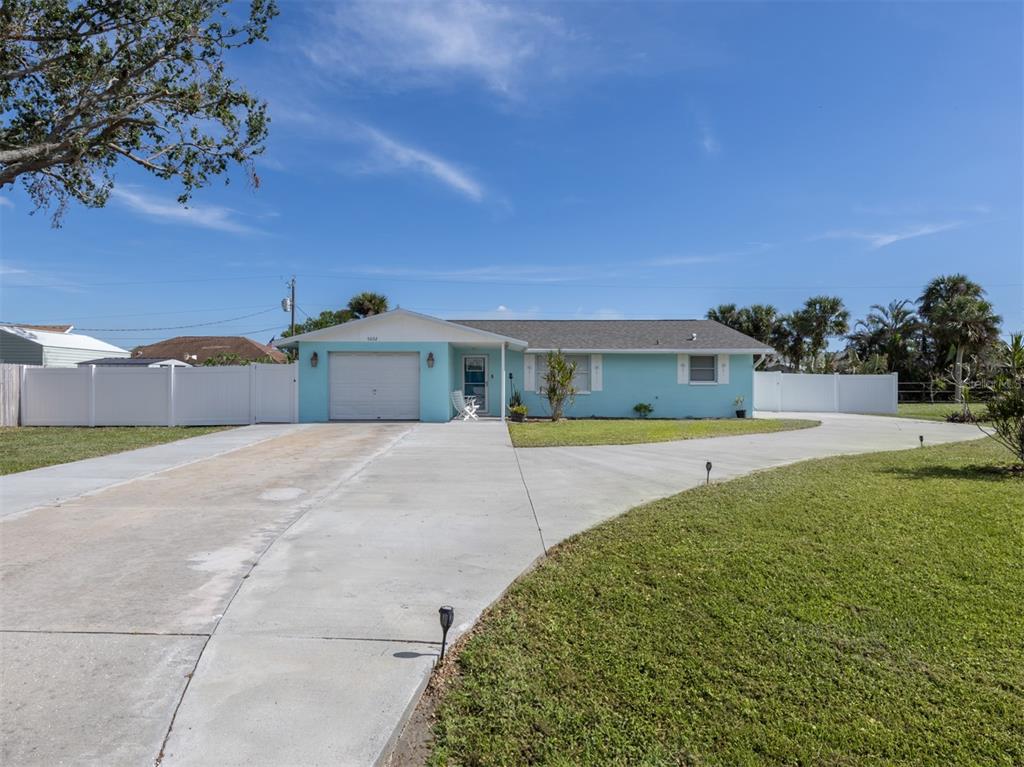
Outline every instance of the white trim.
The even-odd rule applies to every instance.
[[[368,323],[372,325],[384,319],[399,316],[405,316],[459,330],[459,331],[500,342],[506,342],[524,349],[528,346],[527,342],[498,334],[423,314],[399,308],[386,312],[293,336],[275,342],[274,347],[281,348],[291,346],[299,342],[316,341],[347,340],[331,338],[341,329],[348,330]]]
[[[773,354],[774,350],[766,348],[744,349],[704,349],[690,348],[686,349],[661,347],[632,349],[582,348],[574,349],[570,348],[552,349],[529,347],[526,352],[532,354],[543,354],[560,351],[565,354],[687,354],[706,355],[729,354]]]
[[[729,383],[730,367],[731,364],[730,355],[726,354],[716,355],[716,364],[718,369],[717,380],[717,384],[726,385]]]
[[[501,379],[500,394],[501,398],[500,417],[503,423],[506,418],[506,380],[507,376],[506,365],[506,342],[502,342],[501,349]]]
[[[529,392],[536,391],[536,355],[527,353],[523,355],[524,363],[524,371],[523,390]]]
[[[590,354],[590,392],[603,391],[602,354]]]

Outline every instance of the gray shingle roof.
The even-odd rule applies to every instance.
[[[691,350],[767,349],[766,344],[712,320],[450,320],[455,323],[526,341],[531,349],[562,349],[621,350],[644,349]]]

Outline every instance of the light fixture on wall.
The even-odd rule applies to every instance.
[[[315,368],[318,364],[319,358],[318,353],[314,351],[310,358],[310,365]]]
[[[435,359],[434,355],[431,351],[426,358],[427,368],[433,368],[435,363]]]

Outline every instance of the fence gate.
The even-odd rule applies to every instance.
[[[898,377],[896,373],[881,375],[812,374],[772,372],[755,372],[754,389],[754,409],[767,411],[810,412],[834,412],[892,414],[897,412],[898,390]]]
[[[245,366],[129,368],[96,366],[73,368],[28,367],[24,369],[21,380],[20,412],[22,425],[36,426],[235,425],[270,422],[297,423],[297,364],[254,364]]]

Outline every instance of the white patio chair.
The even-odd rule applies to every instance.
[[[478,420],[477,412],[478,408],[475,397],[466,398],[462,390],[455,390],[451,392],[452,403],[458,412],[456,417],[461,417],[462,421],[474,420]]]

